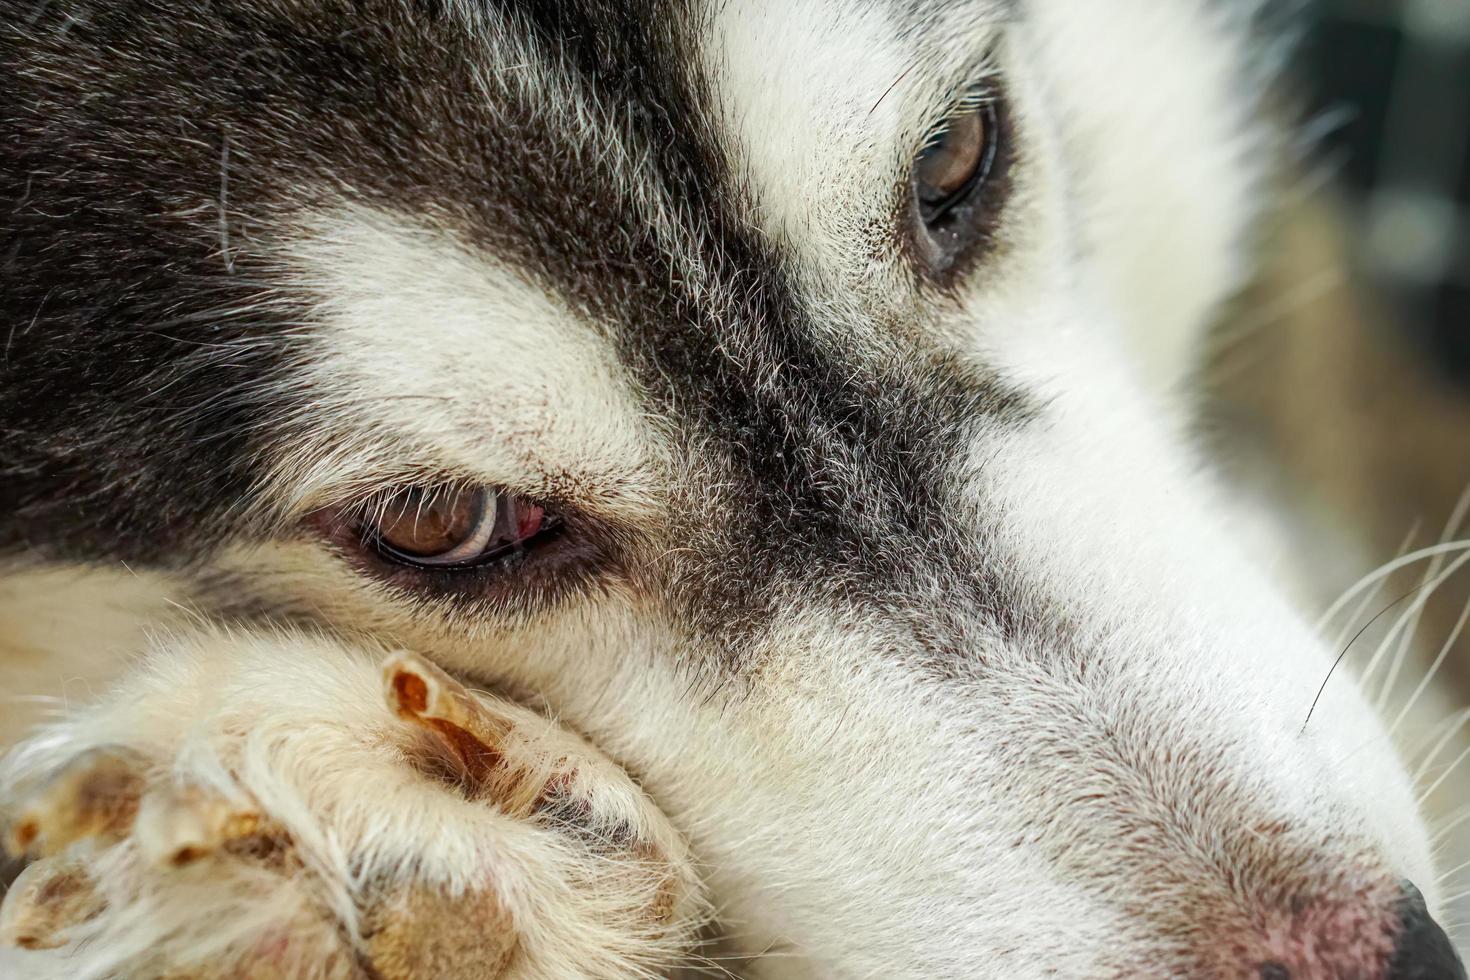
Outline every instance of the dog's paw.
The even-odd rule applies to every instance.
[[[6,772],[9,847],[34,859],[0,906],[0,943],[49,953],[57,977],[163,977],[169,980],[551,978],[651,976],[673,967],[687,950],[702,913],[684,842],[622,769],[570,732],[511,702],[471,692],[427,662],[400,654],[378,669],[322,643],[211,638],[157,660],[107,704],[37,735],[11,753]]]

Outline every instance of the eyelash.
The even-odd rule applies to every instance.
[[[932,128],[919,148],[919,153],[930,149],[943,137],[955,120],[969,113],[986,106],[994,106],[996,96],[983,87],[971,87],[953,101],[944,114],[941,122]]]

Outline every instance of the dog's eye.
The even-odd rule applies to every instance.
[[[988,97],[960,108],[926,141],[915,160],[911,174],[912,211],[921,254],[934,272],[951,270],[974,243],[985,240],[993,229],[1001,195],[994,190],[1005,182],[996,180],[1005,162],[1002,127],[997,98]]]
[[[993,109],[988,104],[951,120],[942,131],[931,137],[917,159],[914,169],[915,193],[927,223],[945,214],[963,196],[985,177],[989,162],[993,157]]]
[[[481,487],[450,485],[434,487],[413,487],[398,489],[377,499],[366,508],[361,528],[363,539],[385,557],[402,564],[427,568],[457,568],[477,566],[525,548],[554,526],[543,507],[510,493],[497,492]]]

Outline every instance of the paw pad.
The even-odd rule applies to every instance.
[[[452,896],[430,887],[411,885],[371,902],[362,914],[361,927],[368,958],[380,980],[495,980],[503,975],[515,957],[519,941],[511,915],[491,892]]]

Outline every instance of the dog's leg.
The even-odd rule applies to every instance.
[[[170,645],[101,706],[38,733],[11,752],[5,772],[11,847],[35,858],[0,909],[0,941],[52,953],[35,955],[66,978],[109,977],[451,980],[455,978],[608,978],[656,975],[679,961],[701,919],[698,895],[682,839],[621,768],[565,729],[513,703],[469,691],[421,659],[397,654],[380,663],[307,638],[210,635]]]

